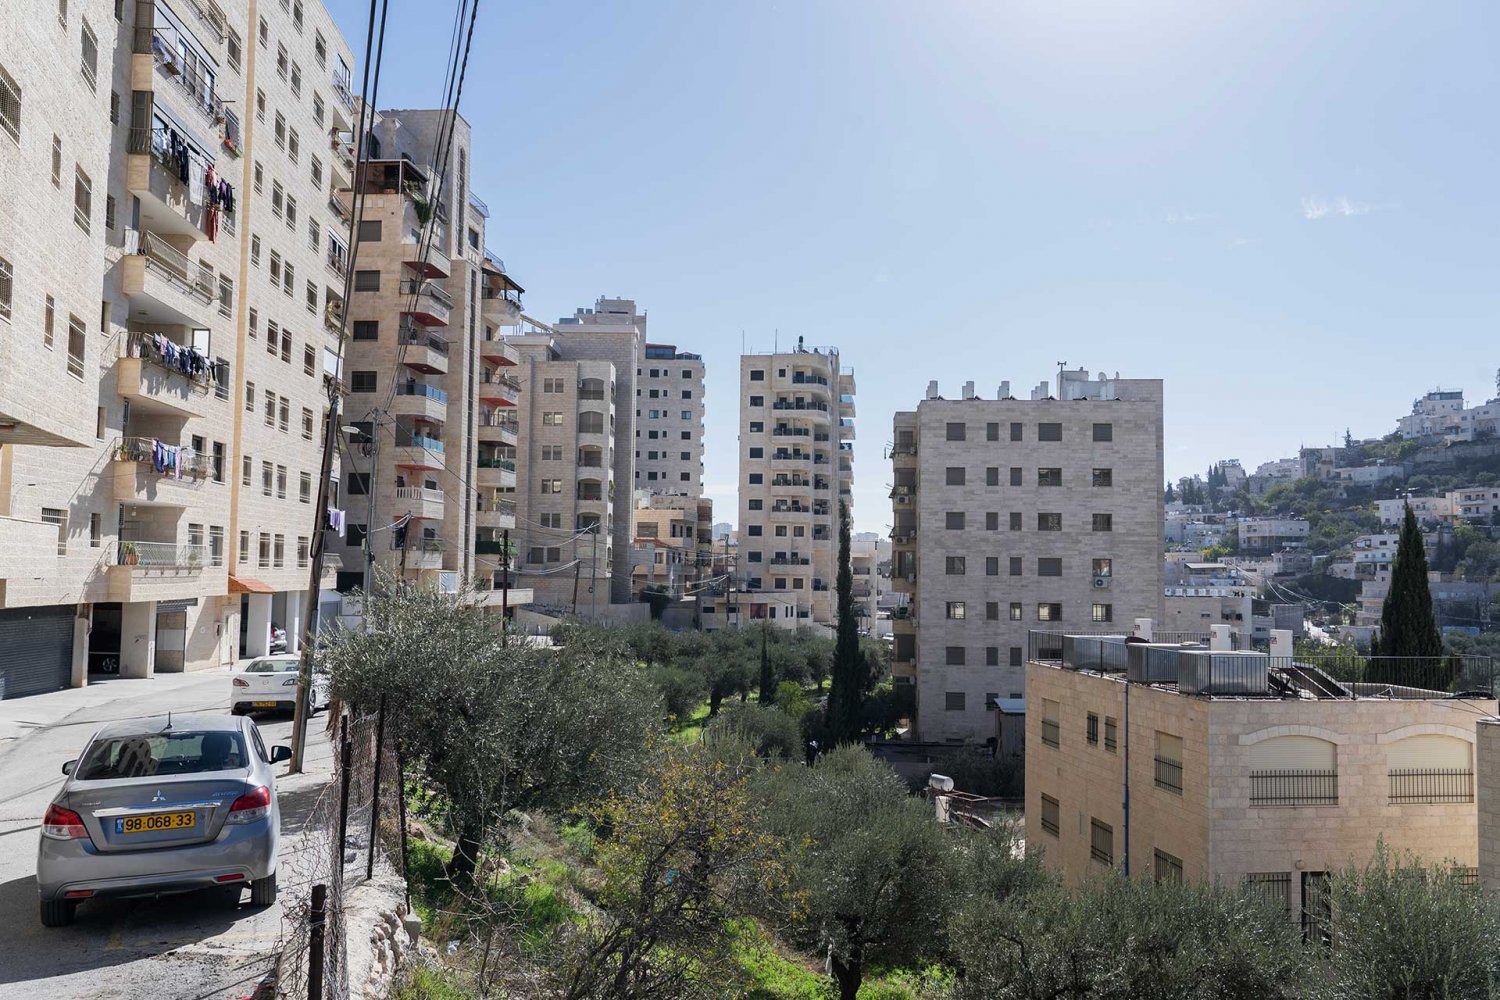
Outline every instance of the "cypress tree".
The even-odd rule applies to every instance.
[[[850,520],[847,506],[840,502],[839,561],[836,582],[837,606],[837,627],[830,692],[827,705],[827,727],[829,738],[834,745],[857,741],[860,734],[864,668],[859,651],[858,634],[852,592],[853,584],[850,547]]]
[[[1427,662],[1411,661],[1404,663],[1374,659],[1370,672],[1370,680],[1424,687],[1447,685],[1441,665],[1442,642],[1435,620],[1427,576],[1428,568],[1422,535],[1416,518],[1408,503],[1405,510],[1396,556],[1392,567],[1390,587],[1383,606],[1377,651],[1381,657],[1425,658]]]
[[[772,666],[768,651],[769,626],[762,626],[762,636],[758,699],[761,705],[771,705],[775,703],[776,687],[776,673]]]

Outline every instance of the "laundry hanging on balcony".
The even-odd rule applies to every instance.
[[[327,529],[335,531],[340,538],[345,537],[345,526],[346,512],[339,509],[328,508],[327,511]]]

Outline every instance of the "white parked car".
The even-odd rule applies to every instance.
[[[256,710],[278,710],[290,712],[295,711],[299,654],[283,654],[257,658],[249,663],[246,668],[231,675],[230,710],[236,715]],[[329,704],[330,681],[327,673],[314,668],[308,715]]]

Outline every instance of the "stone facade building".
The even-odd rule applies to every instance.
[[[1025,400],[1013,398],[1004,382],[995,398],[979,398],[970,382],[959,399],[942,399],[934,382],[916,410],[895,413],[891,454],[893,470],[892,589],[910,596],[909,606],[894,613],[893,673],[897,683],[915,685],[917,736],[926,741],[983,741],[994,735],[996,699],[1024,697],[1026,630],[1039,627],[1098,626],[1162,614],[1163,497],[1162,390],[1161,380],[1089,378],[1087,372],[1064,372],[1055,392],[1045,382]]]
[[[635,490],[651,493],[679,494],[693,498],[702,496],[705,370],[701,355],[680,351],[673,345],[647,344],[637,372],[636,399]]]

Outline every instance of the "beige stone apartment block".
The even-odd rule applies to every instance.
[[[314,514],[297,500],[300,470],[316,472],[315,448],[299,436],[301,405],[320,406],[321,378],[301,379],[304,345],[318,345],[322,324],[316,309],[305,322],[302,279],[320,270],[302,226],[320,210],[323,191],[307,177],[313,155],[325,144],[329,65],[349,52],[319,3],[262,6],[253,26],[248,4],[160,0],[118,4],[81,0],[65,5],[25,2],[0,9],[0,328],[0,531],[10,543],[0,568],[0,697],[86,682],[90,673],[140,675],[230,663],[242,653],[242,596],[231,583],[240,525],[283,542],[282,567],[267,566],[264,590],[288,594],[307,585],[295,569],[298,537],[309,536]],[[247,309],[269,293],[249,277],[248,245],[261,224],[275,227],[297,279],[281,317],[296,340],[291,362],[252,360]],[[249,379],[276,392],[272,432],[243,444]],[[272,462],[271,497],[260,512],[239,503],[253,487],[243,487],[241,455]],[[298,203],[295,232],[266,207],[274,184]],[[266,124],[257,141],[258,93],[267,93]]]
[[[704,365],[701,355],[678,350],[674,345],[647,344],[637,369],[636,406],[638,410],[635,449],[635,489],[653,493],[683,494],[689,497],[702,496],[704,417]]]
[[[712,501],[705,498],[637,491],[637,501],[633,512],[634,528],[632,563],[632,592],[637,597],[648,587],[660,589],[679,599],[696,595],[700,583],[709,577],[712,563]]]
[[[764,618],[784,627],[835,624],[839,506],[851,504],[855,385],[853,369],[844,366],[837,348],[811,348],[800,345],[795,351],[743,355],[740,364],[739,493],[738,553],[734,600],[721,603],[722,613],[704,617],[710,628]]]
[[[934,383],[915,411],[897,412],[892,423],[892,588],[910,595],[910,605],[893,613],[893,673],[898,683],[915,685],[918,737],[929,741],[982,741],[995,735],[994,699],[1025,697],[1024,655],[1028,628],[1098,627],[1146,616],[1160,620],[1162,604],[1163,499],[1162,390],[1161,380],[1112,378],[1066,371],[1055,388],[1042,384],[1029,399],[1015,399],[1003,383],[996,398],[980,398],[969,383],[960,399],[941,398]]]
[[[1388,846],[1472,873],[1481,860],[1474,790],[1475,723],[1495,711],[1493,698],[1461,698],[1409,688],[1392,698],[1390,686],[1345,684],[1336,694],[1312,672],[1297,674],[1292,658],[1250,653],[1217,654],[1202,676],[1158,658],[1149,675],[1130,674],[1123,640],[1105,640],[1107,670],[1098,669],[1101,658],[1078,647],[1048,650],[1035,637],[1026,680],[1026,841],[1043,850],[1045,862],[1076,881],[1100,865],[1127,867],[1133,876],[1252,883],[1296,918],[1319,919],[1317,891],[1326,872],[1368,861],[1382,836]],[[1189,654],[1200,665],[1211,655],[1199,650]]]

